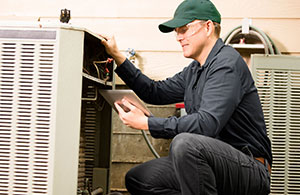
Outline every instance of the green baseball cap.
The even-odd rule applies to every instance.
[[[173,31],[175,28],[183,26],[197,19],[200,20],[210,20],[217,23],[221,24],[221,16],[220,14],[214,5],[210,0],[185,0],[178,6],[172,19],[166,22],[159,25],[159,28],[161,32],[165,33]]]

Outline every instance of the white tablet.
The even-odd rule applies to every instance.
[[[144,112],[146,116],[150,116],[152,115],[150,111],[134,92],[133,90],[109,90],[99,89],[100,93],[104,98],[111,106],[116,112],[118,112],[114,104],[116,102],[118,102],[121,107],[126,111],[127,108],[125,106],[121,104],[121,100],[124,98],[133,105],[138,108]]]

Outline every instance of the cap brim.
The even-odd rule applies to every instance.
[[[179,19],[174,18],[166,22],[159,25],[159,30],[164,33],[167,33],[173,31],[175,28],[183,26],[187,24],[193,20],[191,19]]]

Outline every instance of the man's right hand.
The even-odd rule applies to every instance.
[[[106,50],[107,53],[113,57],[117,65],[118,66],[122,64],[126,59],[126,58],[119,50],[116,43],[114,36],[110,37],[110,36],[103,35],[99,35],[103,38],[101,42],[105,46]]]

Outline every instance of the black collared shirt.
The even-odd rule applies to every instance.
[[[222,40],[218,39],[204,64],[201,67],[198,61],[194,61],[180,72],[172,77],[162,81],[155,81],[150,79],[127,60],[120,66],[115,71],[129,87],[146,103],[160,105],[184,102],[187,115],[178,118],[174,116],[167,118],[149,117],[148,122],[150,132],[153,137],[158,138],[171,138],[182,132],[187,132],[199,134],[219,139],[227,143],[240,150],[246,145],[255,157],[264,157],[272,164],[271,143],[266,133],[266,129],[260,100],[250,72],[246,64],[238,52],[231,47],[224,44]]]

